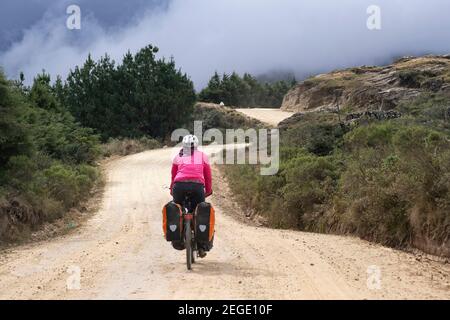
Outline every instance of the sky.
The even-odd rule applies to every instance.
[[[394,58],[405,55],[444,54],[450,53],[450,1],[446,0],[126,0],[1,0],[0,5],[0,66],[10,78],[18,78],[19,73],[23,71],[28,84],[43,68],[53,76],[60,75],[64,78],[76,65],[81,65],[90,52],[95,60],[107,53],[119,63],[126,51],[135,52],[149,43],[159,47],[158,57],[174,57],[178,67],[189,75],[198,90],[204,87],[214,72],[249,72],[256,75],[282,71],[292,72],[300,79],[308,76],[341,68],[363,65],[377,65],[390,63]],[[81,12],[81,29],[69,30],[65,24],[70,15],[65,12],[70,4],[79,5]],[[366,24],[375,17],[380,29],[370,30]],[[380,19],[367,9],[374,4],[379,8]]]

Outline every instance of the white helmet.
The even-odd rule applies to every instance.
[[[192,147],[197,148],[199,144],[199,142],[198,138],[194,135],[188,135],[184,137],[182,142],[184,148],[190,148]]]

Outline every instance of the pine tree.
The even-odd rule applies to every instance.
[[[262,83],[246,72],[242,78],[234,71],[231,75],[223,74],[221,79],[216,71],[209,81],[207,87],[202,90],[199,94],[199,100],[206,102],[212,102],[218,104],[223,101],[227,105],[239,107],[267,107],[276,108],[280,107],[285,94],[289,91],[290,88],[296,84],[295,78],[291,82],[284,81],[280,81],[272,83]]]
[[[95,129],[106,140],[111,137],[138,137],[144,135],[156,137],[164,137],[172,131],[188,122],[196,98],[192,83],[188,77],[176,68],[174,60],[156,59],[155,55],[158,51],[157,47],[149,45],[133,55],[128,51],[123,58],[122,64],[117,65],[106,55],[97,62],[93,62],[90,55],[81,69],[77,68],[69,75],[65,89],[66,100],[77,120],[84,125]]]
[[[20,97],[19,93],[13,91],[10,84],[0,71],[0,173],[11,157],[23,154],[28,154],[31,150],[30,133],[20,120],[23,113],[22,99]]]

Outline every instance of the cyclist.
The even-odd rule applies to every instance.
[[[183,138],[182,144],[183,146],[179,153],[173,160],[171,174],[171,184],[170,189],[175,203],[182,205],[186,194],[190,194],[190,202],[191,207],[187,208],[189,212],[193,212],[199,203],[204,202],[206,197],[212,195],[212,179],[210,166],[208,156],[202,152],[198,150],[199,140],[195,135],[188,135]],[[198,253],[201,258],[206,257],[206,251],[212,248],[212,243],[209,245],[203,245],[199,244]],[[175,249],[182,250],[185,248],[184,243],[177,241],[173,241],[172,244]]]

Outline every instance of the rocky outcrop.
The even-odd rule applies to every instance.
[[[390,111],[368,111],[356,113],[351,113],[346,115],[345,122],[347,124],[359,124],[375,120],[379,121],[399,118],[403,115],[401,113],[393,110],[388,110]]]
[[[282,110],[296,112],[323,111],[340,109],[349,112],[358,112],[370,110],[390,110],[396,107],[401,102],[411,100],[426,92],[450,92],[450,59],[448,55],[444,56],[407,57],[397,60],[394,64],[383,67],[371,67],[365,66],[337,71],[320,75],[303,81],[288,92],[283,101]]]

